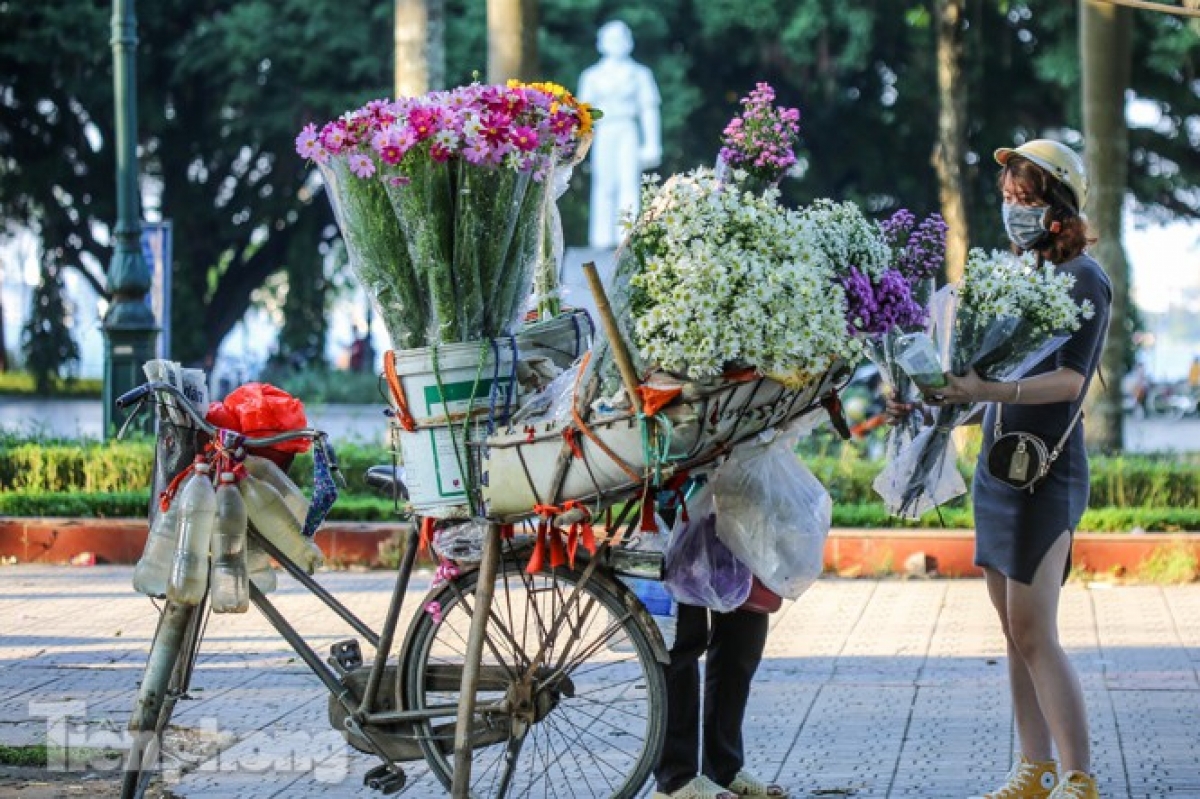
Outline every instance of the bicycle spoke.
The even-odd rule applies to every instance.
[[[504,713],[489,716],[493,731],[473,750],[471,785],[476,795],[557,799],[593,799],[637,796],[649,773],[661,738],[662,673],[637,622],[603,574],[566,568],[530,575],[512,561],[506,561],[494,585],[496,595],[487,625],[484,668],[476,701],[503,701],[515,691],[511,681],[533,677],[533,719],[522,735],[502,726],[513,720]],[[463,664],[467,631],[475,610],[476,574],[470,574],[443,594],[443,623],[424,622],[419,629],[416,658],[405,678],[412,708],[457,702],[458,692],[440,676],[428,681],[420,677],[431,666],[459,669]],[[447,786],[453,781],[452,756],[427,738],[422,744],[435,774]],[[615,644],[623,644],[621,653],[604,651]]]

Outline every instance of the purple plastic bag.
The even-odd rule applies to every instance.
[[[716,536],[716,508],[711,489],[706,484],[687,504],[687,521],[683,520],[685,514],[680,513],[672,530],[665,560],[665,584],[676,601],[683,604],[707,607],[718,612],[729,612],[741,606],[746,600],[751,590],[753,577],[749,567],[739,561]]]

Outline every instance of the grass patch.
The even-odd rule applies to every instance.
[[[1149,557],[1139,565],[1135,571],[1135,577],[1142,582],[1161,584],[1182,584],[1194,582],[1200,577],[1200,563],[1193,548],[1184,542],[1175,542],[1155,548]]]
[[[18,747],[0,745],[0,765],[17,767],[36,768],[44,768],[47,764],[47,747],[43,745],[22,746]]]
[[[125,754],[123,750],[82,747],[63,748],[42,744],[36,744],[25,746],[0,746],[0,766],[45,769],[51,764],[62,764],[75,769],[82,767],[98,768],[109,770],[124,759]]]

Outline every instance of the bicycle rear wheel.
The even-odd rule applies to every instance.
[[[121,799],[142,799],[152,777],[159,767],[162,750],[162,737],[178,701],[187,691],[203,631],[202,627],[206,612],[205,604],[186,606],[167,600],[161,613],[128,727],[130,734],[130,749],[125,759]]]
[[[592,573],[574,604],[563,610],[582,573],[564,568],[528,576],[523,565],[505,558],[499,569],[484,647],[473,736],[471,791],[473,796],[555,797],[634,797],[642,788],[659,756],[665,731],[665,680],[650,639],[633,612],[637,599],[600,573]],[[430,612],[419,613],[409,631],[397,690],[403,707],[414,710],[456,705],[479,572],[471,571],[442,586],[430,599],[439,602],[441,622]],[[417,730],[419,743],[432,770],[448,789],[453,781],[453,724],[422,723]],[[528,668],[544,643],[546,653],[538,670]],[[506,710],[487,710],[505,699]]]

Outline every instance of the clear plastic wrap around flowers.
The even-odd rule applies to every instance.
[[[539,319],[548,319],[558,315],[562,306],[561,288],[559,272],[564,252],[564,236],[561,214],[558,208],[558,201],[569,188],[575,164],[567,163],[554,168],[549,189],[550,194],[544,224],[544,231],[538,252],[534,278],[534,303]]]
[[[750,568],[736,558],[726,545],[719,540],[716,533],[716,510],[712,488],[704,485],[687,504],[687,512],[680,512],[673,527],[666,555],[665,582],[669,592],[679,603],[710,608],[719,612],[729,612],[741,606],[746,600],[751,590],[753,575]]]
[[[727,461],[719,467],[712,481],[716,511],[716,534],[737,559],[746,564],[763,585],[785,598],[796,599],[817,580],[823,569],[824,544],[831,525],[832,500],[828,492],[795,455],[795,447],[800,437],[798,432],[790,431],[777,435],[769,442],[753,441],[735,448]]]
[[[320,128],[308,124],[296,139],[297,152],[320,166],[331,188],[330,195],[359,278],[376,303],[398,349],[471,341],[513,333],[522,318],[547,235],[547,219],[555,198],[549,184],[559,163],[572,163],[587,146],[596,112],[558,85],[513,82],[500,86],[471,85],[392,102],[377,99]]]
[[[383,322],[395,348],[406,349],[424,346],[427,340],[429,308],[425,292],[412,262],[404,232],[392,210],[384,184],[376,180],[364,180],[351,173],[346,156],[338,155],[318,163],[352,268]]]
[[[1010,381],[1022,377],[1065,343],[1070,332],[1094,311],[1089,304],[1077,305],[1071,297],[1074,278],[1049,266],[1036,269],[1028,259],[1020,259],[1006,253],[971,250],[962,282],[940,289],[929,304],[933,336],[944,370],[960,376],[972,370],[988,381]],[[957,471],[950,432],[971,417],[978,407],[968,404],[940,405],[934,413],[934,428],[923,432],[893,461],[889,462],[874,483],[890,513],[915,520],[925,511],[967,491]]]
[[[919,393],[913,381],[896,360],[896,341],[905,334],[898,328],[893,328],[887,332],[865,340],[866,355],[878,369],[885,389],[892,400],[903,403],[911,403],[919,399]],[[884,460],[890,463],[921,431],[922,422],[918,415],[911,414],[898,422],[889,429],[885,443]]]

